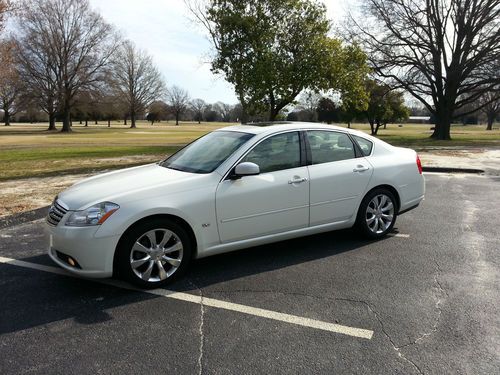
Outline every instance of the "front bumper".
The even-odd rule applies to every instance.
[[[87,227],[67,227],[61,222],[58,226],[52,226],[46,223],[46,230],[49,236],[49,246],[48,253],[51,259],[57,264],[68,271],[83,277],[94,278],[102,278],[111,277],[113,273],[113,259],[116,246],[120,236],[102,237],[96,237],[99,226]],[[78,263],[79,267],[72,266],[66,261],[65,257],[58,256],[57,251],[72,258]]]

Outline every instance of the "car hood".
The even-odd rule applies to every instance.
[[[150,190],[152,191],[156,188],[168,185],[168,189],[160,189],[165,193],[173,193],[183,190],[188,190],[190,186],[196,186],[196,180],[202,178],[203,174],[197,174],[179,171],[162,167],[156,164],[151,164],[142,166],[124,169],[94,176],[80,181],[58,195],[58,197],[69,210],[80,210],[101,202],[109,201],[120,204],[120,200],[147,197]]]

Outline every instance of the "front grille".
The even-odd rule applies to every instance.
[[[63,217],[67,212],[67,210],[59,204],[56,199],[49,210],[47,217],[47,221],[50,225],[57,226]]]

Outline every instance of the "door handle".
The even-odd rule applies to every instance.
[[[363,165],[357,165],[356,168],[353,169],[353,172],[362,172],[370,169],[368,168],[370,167],[367,167]]]
[[[307,180],[307,178],[295,178],[293,179],[288,181],[288,184],[296,184],[304,182],[308,181]]]

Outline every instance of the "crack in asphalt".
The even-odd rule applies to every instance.
[[[440,296],[446,295],[448,298],[448,292],[443,288],[438,276],[441,274],[441,269],[439,263],[435,260],[436,267],[436,271],[434,277],[434,282],[436,286],[435,289],[437,289],[435,309],[437,310],[437,315],[435,319],[435,322],[431,330],[431,331],[424,333],[418,337],[414,340],[406,344],[399,346],[400,349],[414,345],[435,333],[438,328],[442,314],[442,310],[441,305],[444,299]]]
[[[200,337],[199,350],[199,354],[197,362],[198,366],[198,375],[202,375],[203,371],[204,344],[205,339],[204,330],[204,319],[205,313],[204,298],[202,290],[190,279],[186,279],[193,287],[199,291],[200,295],[200,318],[199,333]]]
[[[437,297],[437,299],[435,307],[438,312],[435,322],[431,331],[423,334],[411,342],[398,346],[386,329],[382,319],[372,305],[366,301],[343,297],[334,297],[320,296],[311,294],[295,292],[268,290],[243,290],[213,290],[212,292],[225,294],[240,293],[271,293],[307,297],[324,300],[344,301],[354,303],[364,304],[370,312],[374,315],[378,322],[384,335],[388,340],[393,348],[397,353],[399,358],[400,358],[409,364],[420,374],[424,374],[421,368],[413,361],[404,354],[401,349],[409,347],[430,336],[437,331],[442,313],[441,304],[443,300],[441,297]],[[448,297],[448,294],[439,281],[438,277],[441,273],[441,269],[438,262],[434,261],[436,265],[436,271],[434,275],[434,281],[440,296],[444,294]]]

